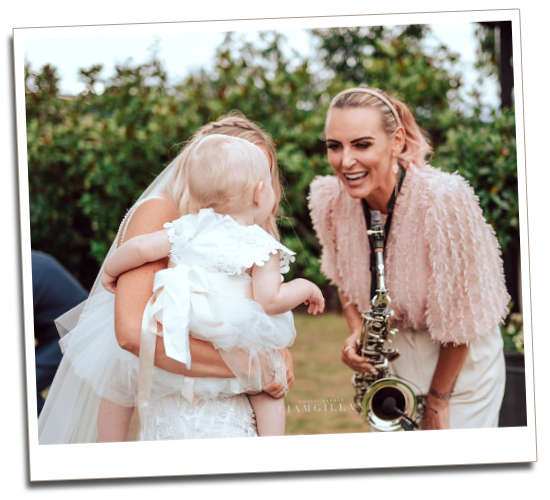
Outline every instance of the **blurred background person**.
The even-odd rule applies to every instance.
[[[73,276],[52,256],[40,251],[32,250],[33,309],[34,321],[35,351],[36,382],[37,392],[37,409],[39,415],[44,404],[44,399],[41,393],[50,386],[62,357],[61,351],[58,343],[59,335],[53,320],[86,299],[88,293]]]

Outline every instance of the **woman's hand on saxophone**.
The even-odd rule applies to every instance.
[[[353,370],[360,373],[369,372],[376,375],[377,371],[372,364],[368,363],[365,357],[358,354],[360,335],[360,331],[355,331],[344,342],[341,353],[341,358],[343,362]]]
[[[363,322],[362,317],[357,308],[342,291],[339,290],[338,293],[344,316],[348,325],[349,330],[351,334],[344,342],[341,352],[341,361],[354,371],[362,373],[366,372],[377,373],[373,365],[367,362],[366,358],[358,354],[362,325]]]

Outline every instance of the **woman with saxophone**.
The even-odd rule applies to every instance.
[[[371,211],[381,211],[385,232],[384,266],[386,284],[392,301],[393,323],[399,330],[392,341],[401,356],[390,363],[395,375],[413,383],[424,398],[421,429],[466,428],[496,426],[504,389],[504,362],[499,325],[506,315],[509,298],[505,286],[499,247],[493,230],[485,221],[473,190],[461,176],[440,171],[425,163],[431,149],[407,105],[380,90],[360,87],[346,90],[333,97],[326,117],[325,136],[328,159],[335,175],[316,178],[311,185],[310,208],[314,228],[322,245],[322,272],[336,285],[350,333],[342,348],[342,361],[357,373],[369,373],[377,371],[369,359],[359,355],[358,348],[363,320],[361,313],[368,310],[375,291],[370,265],[374,258],[368,236],[365,214]]]

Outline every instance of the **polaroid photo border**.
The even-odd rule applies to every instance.
[[[28,438],[31,481],[42,481],[245,473],[411,467],[422,466],[529,462],[536,460],[536,442],[533,385],[530,292],[526,184],[521,63],[520,20],[518,10],[495,10],[381,15],[235,20],[127,25],[28,28],[14,29],[14,56],[20,199],[22,260],[24,297],[25,347],[28,405]],[[477,21],[511,21],[513,30],[514,74],[521,251],[524,321],[527,400],[527,423],[525,427],[392,433],[364,433],[266,437],[257,439],[237,438],[171,441],[56,445],[38,445],[35,391],[35,380],[32,302],[32,282],[30,258],[30,231],[24,84],[24,62],[25,44],[30,40],[56,36],[127,36],[158,31],[165,33],[189,30],[198,32],[243,31],[284,28],[313,28],[416,24],[472,23]]]

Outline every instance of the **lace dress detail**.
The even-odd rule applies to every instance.
[[[228,275],[241,275],[254,265],[263,266],[271,256],[279,253],[281,274],[288,273],[290,264],[295,261],[295,253],[276,240],[258,225],[252,225],[246,226],[238,223],[230,216],[218,214],[212,209],[202,209],[196,214],[185,215],[174,221],[165,223],[164,227],[167,231],[172,247],[170,256],[173,264],[188,263],[191,257],[194,263],[208,270],[219,272]]]
[[[257,435],[254,414],[246,396],[240,395],[224,398],[197,400],[191,403],[176,394],[162,398],[156,402],[154,412],[150,417],[148,426],[140,430],[139,440],[158,440],[229,437],[251,437]]]
[[[189,214],[165,225],[171,245],[170,267],[155,274],[154,297],[146,306],[143,321],[142,346],[151,345],[148,355],[140,356],[140,378],[146,382],[138,383],[138,407],[143,414],[140,440],[208,437],[256,436],[254,414],[244,391],[259,391],[274,379],[286,385],[286,368],[280,350],[292,344],[296,335],[292,314],[267,315],[259,304],[251,299],[251,278],[247,272],[253,265],[262,266],[275,254],[279,253],[281,273],[287,271],[295,254],[258,226],[243,226],[228,216],[218,214],[211,209],[205,209],[196,214]],[[153,367],[154,341],[157,320],[162,326],[166,355],[190,366],[189,335],[212,343],[236,377],[230,379],[186,377],[169,373]]]

